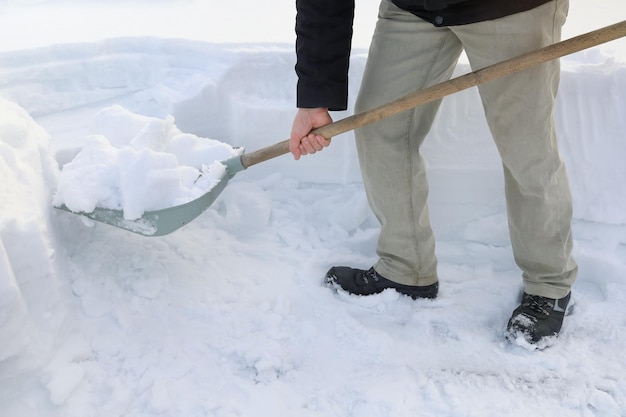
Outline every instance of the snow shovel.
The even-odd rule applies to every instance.
[[[626,36],[626,20],[618,23],[518,56],[416,92],[370,110],[346,118],[314,130],[318,134],[330,138],[421,105],[498,78],[525,70],[533,66],[596,46]],[[145,212],[140,218],[132,220],[125,219],[122,210],[97,208],[91,213],[75,213],[93,220],[145,236],[160,236],[168,234],[182,227],[197,217],[213,203],[226,186],[229,180],[237,173],[251,166],[288,153],[289,139],[247,154],[243,153],[222,162],[226,167],[226,172],[217,185],[200,197],[185,204],[163,209]],[[72,212],[66,207],[61,205],[60,209]]]

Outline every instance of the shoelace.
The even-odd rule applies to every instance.
[[[541,314],[545,316],[549,316],[554,306],[553,302],[549,299],[539,296],[527,295],[522,302],[522,306],[527,308],[537,313]]]
[[[369,284],[371,282],[369,281],[377,282],[379,279],[375,272],[374,271],[370,269],[358,274],[357,275],[355,279],[356,283],[361,286],[365,286]]]

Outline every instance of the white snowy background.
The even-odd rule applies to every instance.
[[[115,104],[135,114],[165,121],[171,115],[180,131],[255,150],[287,138],[295,110],[293,2],[284,0],[231,2],[203,1],[0,1],[0,417],[295,416],[526,416],[530,415],[619,417],[626,415],[626,88],[626,44],[623,39],[562,59],[562,80],[556,113],[563,156],[568,166],[575,203],[575,255],[581,271],[574,288],[575,310],[566,320],[557,346],[533,352],[503,342],[504,324],[517,303],[521,284],[508,239],[499,159],[489,136],[475,89],[446,98],[425,148],[431,180],[430,206],[440,261],[441,291],[437,301],[412,300],[390,291],[367,299],[336,294],[320,284],[325,271],[334,264],[368,267],[374,262],[378,225],[367,208],[350,133],[337,137],[326,151],[297,162],[285,155],[237,174],[217,201],[195,221],[167,237],[147,238],[101,224],[89,227],[80,217],[52,208],[61,169],[94,132],[94,115]],[[623,0],[592,2],[572,0],[565,38],[625,19]],[[357,91],[376,14],[377,0],[359,0],[351,75],[351,104]],[[469,71],[462,59],[457,73]]]

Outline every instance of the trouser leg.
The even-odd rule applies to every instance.
[[[374,265],[377,272],[394,281],[409,285],[429,285],[437,281],[437,263],[434,238],[430,223],[427,204],[428,187],[425,164],[420,152],[420,147],[432,124],[440,103],[438,101],[361,128],[355,132],[357,149],[366,192],[371,207],[381,224],[381,231],[377,245],[378,262]],[[447,28],[436,28],[411,14],[400,9],[387,0],[383,0],[355,110],[360,112],[388,102],[412,92],[449,79],[461,52],[461,44],[455,35]]]
[[[509,229],[515,260],[522,270],[526,292],[551,298],[562,298],[568,293],[576,277],[577,267],[571,255],[573,243],[571,230],[572,210],[571,194],[564,164],[560,158],[554,126],[553,109],[559,81],[559,62],[555,60],[520,73],[481,85],[479,89],[489,126],[501,156],[504,170]],[[561,29],[566,17],[568,4],[567,0],[555,0],[531,10],[501,19],[464,26],[453,29],[462,42],[474,70],[539,48],[560,40]]]

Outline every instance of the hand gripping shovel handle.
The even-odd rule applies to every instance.
[[[400,113],[426,103],[440,99],[446,96],[510,74],[520,72],[536,65],[593,47],[626,36],[626,20],[564,41],[562,41],[548,46],[492,65],[405,96],[396,100],[372,109],[343,119],[314,130],[313,132],[329,138]],[[241,156],[241,165],[246,168],[289,152],[289,139]]]

